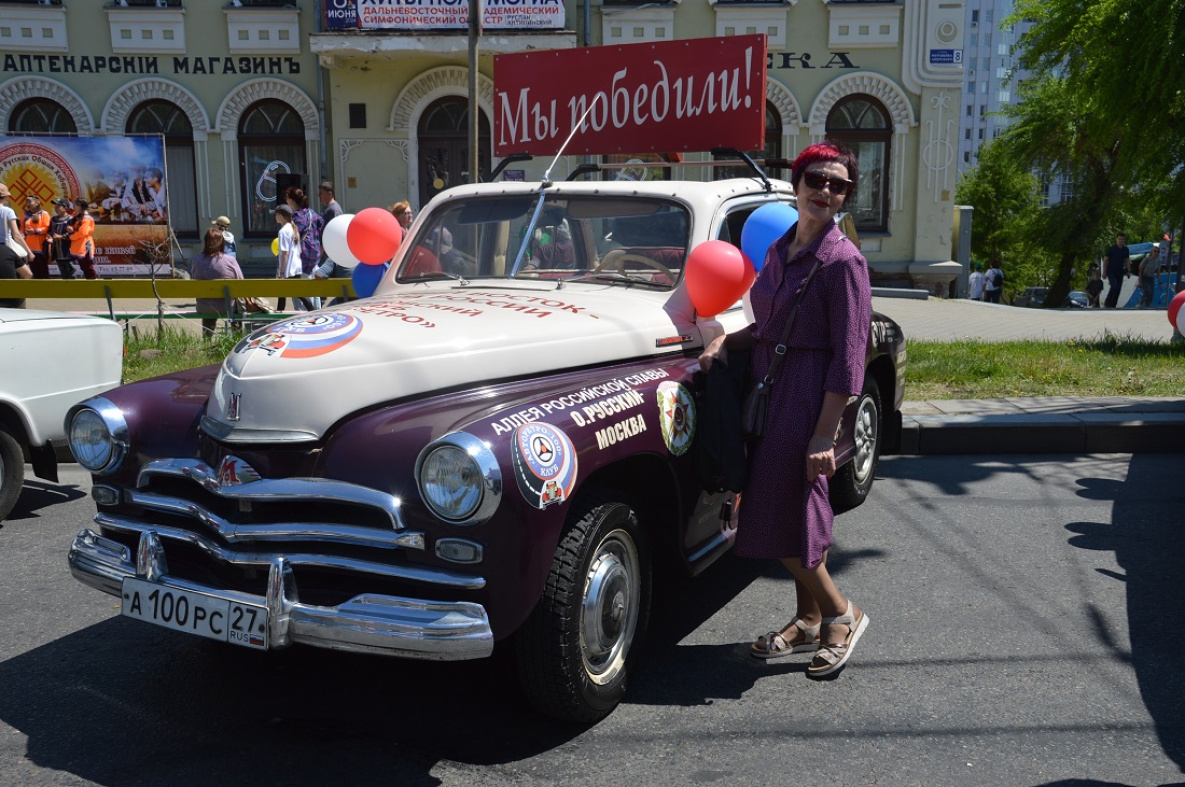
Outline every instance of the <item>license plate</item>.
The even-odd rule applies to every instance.
[[[179,631],[250,648],[267,650],[267,611],[265,607],[240,603],[201,593],[174,588],[134,578],[125,578],[122,585],[121,615],[130,617]]]

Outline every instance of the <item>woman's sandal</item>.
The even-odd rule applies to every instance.
[[[820,647],[819,640],[820,625],[809,626],[796,616],[781,632],[771,631],[757,639],[751,646],[751,656],[762,659],[774,659],[794,653],[816,651]],[[797,629],[794,639],[787,639],[782,632],[792,628]]]
[[[807,669],[808,677],[823,677],[839,670],[846,664],[869,621],[868,615],[861,611],[858,621],[853,615],[853,605],[849,599],[846,614],[836,617],[824,617],[821,625],[844,625],[848,627],[849,632],[844,642],[832,645],[820,644],[817,653]]]

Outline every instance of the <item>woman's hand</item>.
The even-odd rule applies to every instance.
[[[820,474],[829,478],[833,476],[836,470],[833,437],[812,437],[808,443],[806,461],[806,482],[813,484]]]
[[[705,348],[698,360],[701,367],[705,372],[709,370],[713,362],[718,360],[727,366],[727,349],[725,346],[725,341],[728,335],[721,335],[712,340]]]

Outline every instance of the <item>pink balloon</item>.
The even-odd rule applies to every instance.
[[[685,274],[685,280],[688,292],[698,314],[702,316],[716,315],[736,303],[751,286],[756,276],[756,270],[751,260],[742,251],[726,241],[712,240],[697,245],[688,256]]]
[[[1167,310],[1168,321],[1180,332],[1185,333],[1185,331],[1179,323],[1179,316],[1182,308],[1185,308],[1185,290],[1176,294],[1170,303]]]
[[[360,210],[350,222],[346,235],[349,250],[362,264],[379,265],[389,261],[399,248],[402,237],[402,229],[395,217],[386,209],[375,207]]]

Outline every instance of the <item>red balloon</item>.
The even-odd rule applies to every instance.
[[[384,208],[373,207],[360,210],[351,221],[347,230],[346,239],[350,251],[362,264],[379,265],[392,259],[399,247],[402,237],[402,229],[392,213]]]
[[[1185,331],[1179,323],[1179,315],[1182,308],[1185,307],[1185,290],[1176,294],[1170,303],[1167,310],[1168,321],[1180,332],[1185,333]]]
[[[712,240],[697,245],[688,256],[685,274],[686,287],[697,313],[702,316],[713,316],[735,304],[751,286],[757,274],[753,263],[742,251],[726,241]]]

